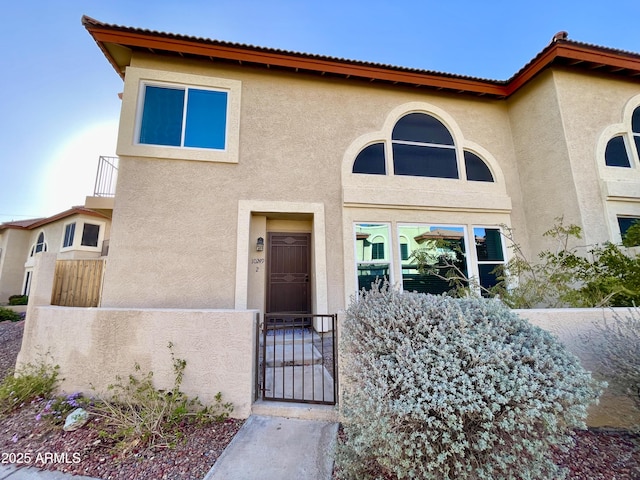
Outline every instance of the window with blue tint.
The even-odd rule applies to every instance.
[[[145,144],[176,146],[181,146],[184,100],[185,91],[181,89],[159,87],[147,85],[145,89],[142,120],[140,130],[139,142]]]
[[[353,165],[352,173],[384,175],[386,174],[386,165],[384,147],[384,143],[375,143],[364,148],[357,156]]]
[[[492,182],[494,181],[491,171],[483,160],[475,154],[469,151],[464,151],[464,155],[467,178],[467,180],[473,181]]]
[[[409,144],[393,143],[394,167],[394,171],[395,175],[415,176],[458,179],[458,171],[456,154],[454,149]]]
[[[175,88],[146,85],[144,91],[143,109],[139,137],[139,143],[153,145],[200,148],[224,150],[226,146],[227,114],[228,93],[223,91],[188,88]]]
[[[187,112],[184,145],[190,147],[220,149],[225,149],[227,109],[227,93],[218,91],[188,89]]]
[[[72,246],[73,244],[76,224],[74,223],[67,224],[65,227],[65,231],[63,243],[63,248]]]
[[[422,113],[411,113],[399,119],[394,127],[392,135],[392,140],[397,140],[421,143],[437,144],[454,146],[453,137],[447,128],[436,118]]]
[[[605,163],[607,166],[622,167],[630,168],[630,162],[623,136],[615,136],[607,144],[605,152]]]

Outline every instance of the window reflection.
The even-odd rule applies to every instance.
[[[371,284],[379,280],[389,280],[390,276],[390,262],[389,257],[390,253],[389,232],[389,226],[384,224],[356,224],[355,229],[355,238],[358,285],[358,289],[371,290]]]

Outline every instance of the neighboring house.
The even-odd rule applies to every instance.
[[[111,219],[104,214],[79,206],[70,209],[50,217],[0,223],[0,303],[6,303],[11,295],[29,295],[34,265],[38,255],[45,252],[57,252],[58,259],[80,259],[97,258],[107,253]]]
[[[68,391],[112,383],[114,373],[126,374],[134,363],[162,373],[153,379],[171,386],[167,345],[170,341],[191,367],[184,389],[210,402],[218,389],[236,406],[235,415],[248,416],[258,392],[256,320],[272,313],[331,314],[343,311],[358,289],[383,276],[405,289],[441,293],[444,285],[422,275],[410,258],[418,248],[455,262],[461,270],[487,287],[496,281],[491,271],[510,257],[501,229],[508,225],[524,253],[531,258],[551,244],[542,234],[560,218],[582,227],[585,243],[618,242],[631,221],[640,217],[640,55],[568,40],[563,32],[509,80],[490,80],[225,42],[107,24],[83,16],[83,24],[124,83],[117,150],[119,158],[118,182],[113,207],[113,227],[99,308],[77,309],[47,306],[53,262],[44,254],[36,278],[40,295],[29,307],[30,334],[26,335],[18,362],[31,361],[37,346],[47,347],[62,367]],[[48,326],[57,322],[74,330],[74,344]]]

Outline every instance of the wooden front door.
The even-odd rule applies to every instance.
[[[267,278],[267,298],[266,313],[296,313],[307,314],[311,313],[310,264],[310,233],[268,233]]]

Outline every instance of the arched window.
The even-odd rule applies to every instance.
[[[625,144],[623,136],[619,135],[612,138],[607,144],[605,152],[605,164],[608,166],[629,168],[631,166],[628,153]]]
[[[420,112],[413,112],[402,115],[393,125],[390,140],[382,140],[385,136],[361,149],[353,162],[351,172],[355,174],[387,175],[388,153],[393,155],[393,175],[456,179],[460,178],[461,162],[465,161],[466,180],[482,182],[495,182],[494,175],[486,162],[478,154],[464,149],[464,159],[459,159],[454,136],[447,126],[435,116]]]
[[[634,110],[632,117],[632,133],[638,154],[640,157],[640,106]]]
[[[35,245],[33,245],[31,251],[30,256],[34,256],[34,254],[47,251],[47,244],[46,244],[44,232],[40,232],[37,238]]]
[[[394,174],[401,175],[446,178],[459,178],[454,140],[448,129],[436,118],[422,113],[411,113],[398,120],[392,132],[392,144],[394,167]]]
[[[477,155],[469,151],[464,151],[465,167],[466,169],[467,179],[471,181],[494,182],[493,176],[489,168],[483,160]]]
[[[386,175],[386,165],[384,149],[384,144],[381,142],[366,146],[357,156],[354,162],[352,173],[374,174],[381,175]]]

